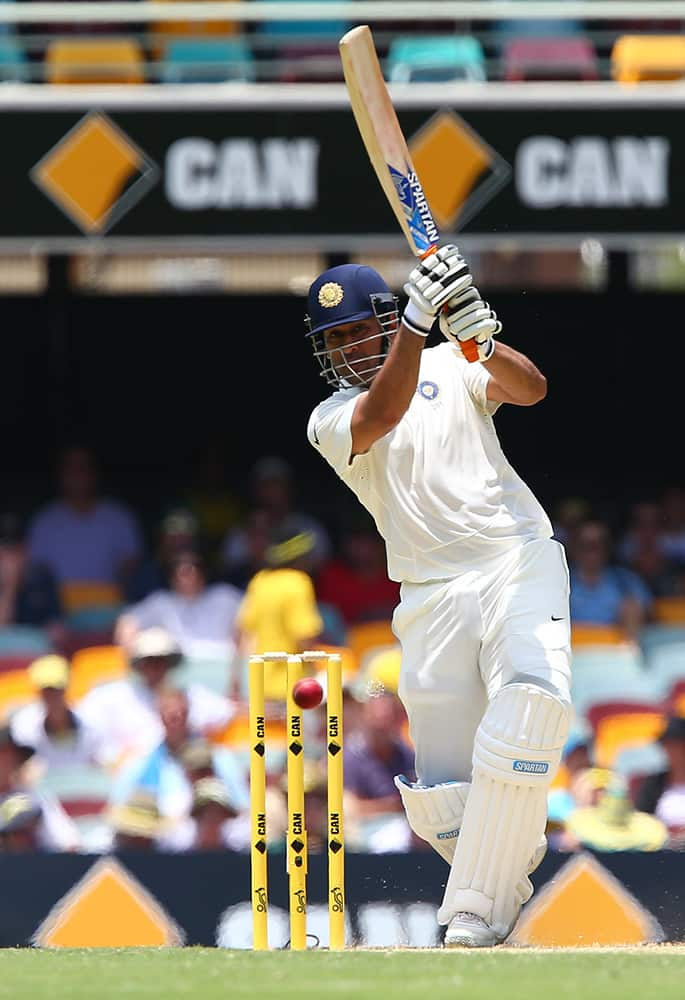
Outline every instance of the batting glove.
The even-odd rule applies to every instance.
[[[463,294],[454,297],[445,305],[439,321],[440,329],[444,336],[451,341],[468,361],[487,361],[492,355],[496,347],[492,338],[501,333],[502,325],[488,303],[482,300],[476,286],[471,286]]]
[[[426,337],[431,329],[435,318],[444,304],[454,296],[462,294],[471,284],[473,279],[468,267],[455,245],[447,244],[420,261],[410,274],[408,281],[404,286],[404,291],[409,300],[402,319],[403,323],[416,334]]]

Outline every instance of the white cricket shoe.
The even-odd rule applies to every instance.
[[[500,944],[503,939],[488,925],[484,919],[477,915],[469,912],[458,912],[450,922],[445,933],[444,947],[465,947],[469,948],[486,947],[492,947]]]

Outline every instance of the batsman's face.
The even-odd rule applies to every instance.
[[[371,374],[378,366],[379,359],[382,354],[382,332],[379,322],[374,318],[368,318],[330,328],[324,332],[324,342],[331,359],[331,363],[337,374],[351,383],[367,383]]]

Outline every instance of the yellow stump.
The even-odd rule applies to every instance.
[[[332,654],[328,656],[327,673],[327,756],[328,778],[328,833],[329,945],[331,950],[343,949],[345,945],[345,899],[343,797],[343,707],[342,684],[342,657],[338,654]]]
[[[264,662],[260,656],[251,656],[249,662],[249,721],[250,743],[250,799],[251,821],[251,893],[253,924],[253,949],[258,950],[268,949],[268,897],[267,874],[265,734],[264,678]]]
[[[290,932],[290,946],[292,950],[305,950],[307,945],[306,926],[307,839],[305,821],[304,776],[304,751],[302,710],[295,703],[292,696],[293,687],[304,675],[302,660],[299,656],[289,656],[287,668],[287,715],[288,737],[287,761],[288,803],[287,867],[289,886]]]

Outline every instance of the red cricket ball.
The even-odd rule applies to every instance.
[[[319,681],[312,677],[307,677],[298,681],[293,688],[293,699],[298,706],[304,709],[311,709],[316,707],[321,703],[323,696],[323,689]]]

